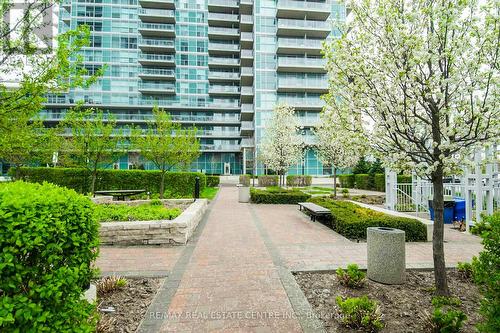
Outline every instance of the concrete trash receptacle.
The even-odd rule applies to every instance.
[[[246,186],[242,184],[238,184],[237,187],[238,187],[239,197],[238,201],[241,203],[248,203],[250,200],[250,187]]]
[[[405,259],[405,232],[398,229],[383,227],[369,227],[367,230],[367,274],[368,278],[374,281],[386,284],[403,284],[405,281],[405,270],[406,266]]]

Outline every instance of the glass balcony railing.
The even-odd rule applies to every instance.
[[[208,15],[208,20],[213,20],[232,21],[238,21],[238,15],[234,14],[218,13],[209,12]]]
[[[239,44],[218,43],[211,42],[210,42],[208,46],[209,50],[211,49],[214,50],[220,50],[235,51],[239,51],[240,49],[240,48]]]
[[[254,125],[252,121],[242,121],[241,124],[241,129],[248,130],[252,130],[254,129]]]
[[[175,26],[174,24],[154,23],[148,23],[140,22],[139,25],[139,29],[146,30],[163,31],[167,31],[172,32],[170,31],[175,31]]]
[[[278,79],[278,87],[286,87],[301,88],[301,87],[305,89],[310,88],[314,88],[327,89],[328,87],[328,83],[326,78],[323,80],[318,79],[296,78],[282,78]]]
[[[240,74],[236,72],[218,72],[211,71],[208,75],[209,78],[228,79],[238,79],[240,78]]]
[[[289,9],[294,9],[311,11],[314,10],[324,12],[328,12],[331,10],[330,5],[328,2],[320,2],[304,1],[282,0],[278,0],[278,4],[277,6],[278,8]]]
[[[322,40],[311,39],[289,38],[279,38],[278,41],[278,47],[285,47],[304,48],[308,48],[321,49],[322,47]]]
[[[233,86],[217,85],[213,85],[209,87],[209,93],[234,93],[238,94],[240,91],[240,87],[238,86]]]
[[[156,90],[160,91],[164,90],[169,91],[174,90],[175,92],[175,84],[164,83],[150,82],[139,82],[138,88],[141,90]]]
[[[166,47],[175,47],[175,42],[172,40],[152,39],[145,38],[141,38],[140,40],[139,38],[138,45],[141,46],[147,46]]]
[[[284,57],[279,57],[278,60],[278,65],[281,66],[294,66],[315,67],[325,67],[326,63],[326,59],[322,58],[318,58]]]
[[[241,51],[241,58],[253,58],[253,52],[254,51],[245,49]]]
[[[279,95],[278,100],[280,102],[285,103],[289,105],[297,107],[297,106],[316,107],[314,108],[322,107],[326,104],[325,103],[320,97],[296,97],[288,96],[280,97]]]
[[[239,3],[237,0],[209,0],[208,3],[209,6],[214,6],[231,7],[238,7]]]
[[[324,30],[328,31],[332,29],[332,28],[329,22],[325,21],[300,20],[288,19],[278,19],[278,28],[290,28],[305,29],[305,30],[309,29]]]
[[[143,68],[140,70],[140,74],[144,75],[159,76],[175,76],[175,72],[174,70],[157,68]]]
[[[238,58],[231,58],[213,57],[209,57],[209,58],[208,62],[211,63],[216,64],[235,65],[239,65],[240,61]]]
[[[209,34],[213,34],[232,35],[239,35],[239,29],[235,28],[218,27],[214,27],[210,26],[208,32]]]
[[[138,13],[139,15],[150,16],[154,16],[171,17],[175,16],[175,12],[172,10],[161,9],[149,8],[140,8],[138,9]]]
[[[240,146],[238,145],[210,144],[201,144],[200,147],[201,150],[220,151],[238,151],[240,150]]]

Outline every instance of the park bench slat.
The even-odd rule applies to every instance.
[[[307,202],[300,202],[302,203],[298,203],[300,211],[303,208],[310,213],[312,222],[313,221],[315,221],[317,216],[322,216],[331,215],[331,213],[329,209],[323,207],[313,203]]]

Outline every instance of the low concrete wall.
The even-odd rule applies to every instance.
[[[183,245],[187,243],[203,216],[207,208],[208,200],[204,199],[198,199],[187,207],[178,217],[173,220],[110,222],[102,222],[99,233],[102,245],[158,245],[162,244],[179,245]]]
[[[362,203],[354,201],[349,201],[356,204],[362,207],[370,209],[390,215],[407,218],[410,218],[418,220],[426,226],[427,234],[427,240],[428,242],[432,241],[433,235],[433,227],[434,221],[423,218],[400,212],[390,210],[383,208]]]

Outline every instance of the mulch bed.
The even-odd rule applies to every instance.
[[[386,285],[371,281],[367,279],[365,286],[360,289],[350,289],[339,284],[334,272],[323,273],[319,272],[312,273],[306,272],[294,273],[297,281],[316,314],[320,318],[328,332],[354,332],[355,330],[342,326],[337,319],[337,307],[335,299],[338,295],[344,298],[351,297],[359,297],[365,295],[379,302],[383,322],[385,326],[380,332],[424,332],[428,331],[426,324],[426,313],[431,314],[433,310],[431,299],[433,295],[434,276],[432,271],[423,271],[407,270],[406,283],[402,285]],[[475,332],[474,326],[480,319],[478,312],[481,297],[477,288],[473,283],[462,280],[456,270],[451,270],[447,272],[450,290],[453,296],[460,298],[462,302],[461,310],[467,315],[467,320],[462,328],[462,332]]]
[[[143,278],[137,279],[127,278],[128,283],[125,287],[103,294],[98,294],[97,299],[99,310],[111,307],[115,308],[115,312],[108,313],[99,311],[101,316],[98,332],[135,332],[145,315],[149,306],[157,292],[161,284],[163,279],[155,278]]]

